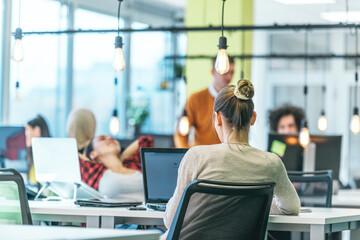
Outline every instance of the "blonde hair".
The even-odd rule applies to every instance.
[[[78,150],[79,150],[83,149],[88,146],[93,138],[95,133],[96,123],[95,117],[94,114],[88,109],[83,108],[79,109],[76,109],[70,112],[70,113],[67,120],[67,128],[66,126],[68,138],[69,137],[75,138],[77,142],[77,146]]]
[[[237,86],[231,85],[226,87],[222,89],[218,95],[215,100],[214,107],[214,112],[219,112],[226,118],[227,122],[233,126],[238,130],[245,129],[249,127],[254,109],[254,104],[252,98],[254,95],[254,88],[251,82],[243,79],[238,81]]]

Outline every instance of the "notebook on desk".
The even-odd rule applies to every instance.
[[[172,196],[176,187],[177,183],[178,169],[181,161],[188,149],[172,148],[140,148],[143,177],[145,203],[148,208],[150,208],[161,211],[165,211],[166,205],[169,200]]]
[[[80,206],[95,207],[132,207],[137,206],[142,204],[142,202],[122,202],[115,199],[79,199],[74,202],[75,204]]]

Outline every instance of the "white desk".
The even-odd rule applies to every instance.
[[[350,190],[339,190],[339,192],[335,195],[332,196],[332,206],[335,207],[343,207],[348,208],[346,207],[355,208],[360,208],[360,189],[352,189]]]
[[[312,240],[325,239],[325,233],[335,232],[347,230],[352,230],[360,228],[360,209],[338,208],[312,208],[312,213],[302,213],[298,216],[272,215],[269,216],[268,230],[287,231],[293,231],[310,232],[310,239]]]
[[[144,211],[131,211],[125,208],[103,208],[100,213],[101,217],[101,228],[114,228],[114,224],[127,224],[150,225],[156,225],[160,226],[164,225],[163,219],[164,215],[164,212],[151,210],[151,209]]]
[[[92,240],[97,239],[114,240],[112,239],[131,240],[157,240],[159,237],[159,233],[153,231],[131,230],[120,230],[98,229],[90,229],[71,227],[47,227],[43,226],[9,225],[0,225],[0,239],[5,240],[41,240],[45,239],[49,240],[70,239],[90,239]]]
[[[81,207],[72,205],[62,206],[62,203],[56,202],[42,202],[38,203],[30,202],[30,207],[34,220],[61,221],[75,222],[80,220],[89,224],[88,220],[94,220],[93,227],[113,228],[115,223],[127,223],[151,225],[163,225],[163,217],[164,213],[150,210],[148,211],[130,211],[124,208],[97,208]],[[313,208],[311,213],[302,213],[298,216],[272,215],[269,218],[268,230],[309,232],[312,240],[325,239],[325,233],[356,229],[360,227],[360,209],[338,208]],[[96,224],[94,219],[98,220]],[[101,227],[100,224],[100,217],[101,219]]]
[[[43,221],[66,222],[75,222],[86,223],[86,227],[91,228],[100,228],[100,212],[99,208],[87,207],[81,207],[68,202],[48,201],[29,201],[30,209],[33,221]]]
[[[302,213],[298,216],[274,215],[269,216],[268,230],[289,231],[310,232],[310,239],[313,240],[325,239],[325,233],[335,232],[360,228],[360,209],[323,208],[313,208],[311,213]],[[118,223],[118,217],[122,221],[127,221],[129,220],[136,221],[136,218],[147,218],[150,225],[157,225],[162,219],[164,212],[142,211],[127,211],[123,209],[105,209],[108,211],[102,211],[102,228],[113,228],[114,223]],[[151,219],[155,219],[159,218],[155,221],[151,222]],[[130,221],[125,223],[131,223]]]

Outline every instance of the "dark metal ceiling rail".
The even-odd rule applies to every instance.
[[[358,27],[360,26],[357,24],[348,24],[340,23],[338,24],[282,24],[264,25],[252,26],[248,25],[238,26],[224,26],[224,30],[229,32],[238,31],[269,30],[269,31],[278,30],[292,30],[296,31],[303,30],[309,30],[332,29],[346,29]],[[139,29],[135,29],[129,28],[125,29],[121,29],[120,32],[124,33],[141,32],[189,32],[212,31],[220,31],[222,26],[211,26],[211,25],[207,27],[161,27],[155,28],[151,27]],[[26,31],[22,33],[25,35],[30,35],[37,34],[35,35],[50,34],[66,34],[89,33],[117,33],[118,29],[77,29],[75,30],[51,31]]]
[[[304,58],[313,59],[353,59],[358,57],[358,55],[352,54],[307,54],[309,55],[301,54],[260,54],[258,55],[231,55],[232,57],[240,59],[251,59],[255,58],[262,59],[306,59]],[[165,56],[164,59],[211,59],[215,56],[209,55],[178,55],[174,56]]]

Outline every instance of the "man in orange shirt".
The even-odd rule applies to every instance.
[[[189,127],[193,126],[195,131],[194,141],[189,144],[189,135],[182,136],[177,130],[174,136],[174,142],[176,147],[183,148],[188,148],[197,145],[202,145],[219,144],[220,142],[213,125],[212,122],[213,107],[215,99],[218,93],[219,92],[230,83],[233,77],[234,69],[234,59],[229,56],[230,68],[228,72],[222,75],[215,71],[214,64],[216,59],[214,58],[211,72],[213,76],[213,80],[211,84],[205,89],[199,91],[191,95],[186,103],[185,108],[189,121]]]

